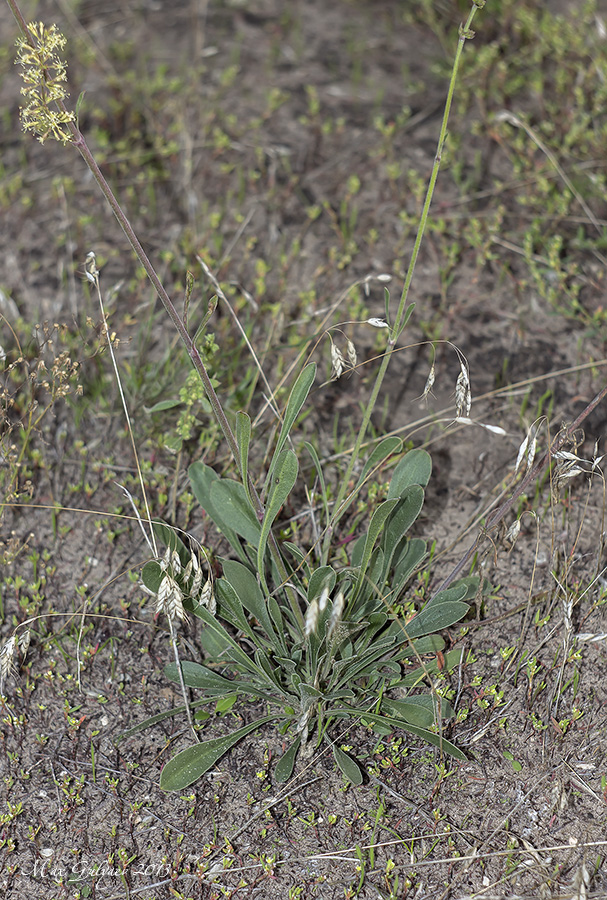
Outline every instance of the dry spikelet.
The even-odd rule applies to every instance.
[[[26,656],[30,643],[31,635],[30,631],[26,629],[20,633],[18,642],[19,650],[23,658]]]
[[[192,557],[194,575],[190,589],[192,596],[195,597],[197,596],[200,590],[202,583],[203,572],[195,556]]]
[[[504,536],[504,543],[509,550],[513,548],[520,533],[521,527],[520,519],[516,519],[507,530]]]
[[[456,421],[458,424],[469,425],[474,425],[482,428],[492,433],[502,436],[506,435],[506,431],[499,426],[496,426],[476,421],[466,417],[456,417]]]
[[[467,368],[463,361],[464,360],[460,360],[460,372],[457,379],[455,390],[455,398],[456,414],[457,418],[464,417],[468,417],[471,409],[471,394],[469,376]]]
[[[167,547],[162,559],[159,561],[159,565],[162,571],[167,571],[170,565],[171,551],[170,547]]]
[[[14,633],[11,637],[9,637],[0,650],[0,684],[9,674],[14,671],[14,661],[19,644],[19,637]]]
[[[373,317],[366,320],[366,324],[368,324],[375,328],[388,329],[390,327],[386,321],[377,317]]]
[[[171,621],[178,619],[183,620],[185,617],[185,611],[183,607],[183,595],[181,589],[175,579],[167,574],[162,580],[158,589],[156,607],[156,614],[164,614]]]
[[[332,341],[331,343],[331,380],[338,380],[343,373],[345,365],[345,361],[341,352]]]
[[[422,399],[426,401],[431,391],[433,386],[435,382],[435,366],[434,362],[433,362],[423,390]]]
[[[347,339],[346,349],[348,361],[353,369],[357,364],[357,355],[355,346],[353,342],[349,339]]]
[[[537,446],[537,433],[539,429],[539,423],[534,422],[529,428],[526,436],[519,448],[514,471],[517,473],[523,459],[527,454],[527,462],[526,471],[529,471],[533,463],[535,457]]]
[[[176,577],[180,575],[182,569],[181,562],[178,552],[174,549],[171,554],[171,567],[173,575]]]
[[[207,608],[211,615],[215,615],[216,609],[216,602],[213,585],[211,578],[208,578],[199,596],[199,602]]]

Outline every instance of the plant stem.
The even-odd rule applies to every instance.
[[[370,421],[378,397],[397,341],[406,323],[407,302],[417,260],[425,231],[430,208],[438,176],[447,134],[447,127],[456,83],[460,60],[465,41],[474,37],[471,25],[477,10],[484,5],[484,0],[474,0],[465,25],[460,26],[458,43],[454,60],[436,153],[413,249],[395,319],[390,334],[387,347],[382,359],[370,397],[365,409],[360,429],[336,498],[330,527],[327,530],[323,544],[323,558],[327,555],[335,526],[352,501],[353,495],[347,496],[350,482]]]
[[[210,404],[238,467],[240,468],[237,441],[218,398],[209,375],[197,349],[184,324],[135,233],[129,221],[104,177],[83,135],[75,124],[70,121],[68,125],[72,135],[72,141],[82,156],[105,197],[161,301],[172,320],[201,379]],[[29,29],[15,0],[7,0],[24,38],[33,44]],[[69,113],[62,100],[56,102],[63,113]],[[257,496],[258,514],[263,515],[263,506]]]
[[[201,380],[213,412],[226,440],[242,480],[246,477],[250,495],[255,505],[259,521],[263,520],[265,508],[250,476],[246,476],[241,467],[237,441],[202,359],[187,329],[185,322],[179,315],[176,309],[111,188],[105,179],[83,135],[73,121],[68,120],[67,124],[72,136],[71,142],[76,146],[100,188],[161,301],[173,322],[176,329]],[[288,575],[273,533],[269,537],[269,547],[275,564],[283,582],[288,582]],[[15,0],[7,0],[24,38],[34,47],[29,29]],[[294,593],[291,599],[294,613],[303,625],[303,620],[299,606],[295,604]],[[56,100],[58,108],[68,116],[68,111],[62,100]]]

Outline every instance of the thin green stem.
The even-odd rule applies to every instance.
[[[323,544],[323,557],[326,559],[336,524],[345,512],[352,501],[352,496],[348,496],[349,486],[369,425],[395,346],[406,322],[407,302],[416,264],[426,227],[430,208],[438,176],[447,134],[448,123],[462,51],[466,40],[473,38],[475,33],[471,31],[471,24],[478,9],[484,7],[484,0],[475,0],[464,26],[460,26],[459,37],[454,60],[436,153],[413,249],[395,319],[391,329],[387,347],[382,359],[370,397],[365,409],[360,429],[336,498],[330,527],[326,532]]]
[[[75,124],[68,119],[66,123],[72,135],[71,141],[79,151],[101,190],[161,301],[170,317],[202,382],[206,394],[216,419],[228,444],[230,451],[242,478],[248,477],[242,472],[237,441],[202,359],[188,331],[184,321],[179,315],[176,309],[111,188],[105,179],[83,135]],[[287,583],[288,575],[274,536],[270,533],[269,542],[270,550],[275,564],[282,580]],[[24,38],[34,47],[31,33],[15,0],[7,0]],[[254,502],[259,520],[263,520],[265,508],[249,475],[247,481],[250,494]],[[291,597],[293,611],[303,624],[300,608]],[[68,117],[68,111],[62,100],[56,100],[57,107]]]

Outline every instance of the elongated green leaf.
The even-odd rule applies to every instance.
[[[329,566],[321,566],[314,571],[310,577],[307,594],[309,602],[316,597],[319,597],[325,586],[331,594],[335,586],[337,576],[335,570]]]
[[[367,475],[382,464],[387,458],[402,451],[402,441],[399,437],[393,436],[384,439],[375,447],[367,459],[364,465],[356,487],[359,488],[365,481]]]
[[[368,722],[380,725],[391,730],[401,729],[416,735],[428,743],[439,748],[445,753],[459,760],[465,761],[468,759],[463,752],[441,735],[411,724],[405,720],[394,716],[384,716],[364,710],[358,710],[354,708],[345,707],[331,710],[331,715],[339,715],[345,713],[354,720],[360,718]]]
[[[211,671],[197,663],[186,661],[182,663],[184,682],[188,687],[199,690],[205,690],[206,696],[203,701],[196,701],[196,705],[202,702],[216,701],[218,697],[235,698],[239,695],[260,699],[275,703],[277,698],[276,690],[264,690],[256,683],[244,679],[241,674],[233,680],[224,678],[213,671],[210,678],[206,673]],[[165,675],[176,684],[180,683],[176,664],[172,663],[165,666]],[[218,681],[221,677],[223,684]],[[181,707],[181,712],[186,708]]]
[[[469,589],[468,584],[462,584],[458,582],[458,583],[444,590],[438,592],[429,600],[424,609],[437,606],[446,602],[459,601],[463,600],[468,595]]]
[[[179,399],[166,399],[159,402],[150,407],[143,406],[144,411],[148,414],[152,414],[157,412],[166,410],[182,405],[182,401]]]
[[[228,527],[246,540],[252,546],[256,548],[258,544],[260,531],[260,525],[254,510],[241,483],[230,479],[219,479],[211,484],[211,500],[213,508],[221,510],[221,517]]]
[[[229,750],[247,735],[262,726],[274,720],[274,716],[267,716],[249,724],[226,736],[199,743],[180,752],[165,765],[161,773],[160,786],[165,791],[177,791],[182,790],[195,782],[204,774]]]
[[[225,693],[232,693],[239,690],[238,682],[228,679],[204,666],[192,661],[182,661],[181,667],[184,682],[187,686],[197,690],[214,691]],[[176,663],[170,663],[165,666],[164,672],[167,678],[176,683],[180,683],[179,676]]]
[[[419,727],[429,727],[435,723],[440,709],[440,718],[450,718],[454,713],[450,703],[443,698],[435,699],[429,695],[410,696],[403,700],[384,698],[382,702],[381,709],[392,716],[398,716]]]
[[[407,452],[396,466],[391,480],[388,492],[388,499],[401,496],[404,489],[410,485],[416,484],[426,487],[432,471],[432,463],[430,455],[425,450],[418,448]]]
[[[430,653],[435,653],[444,649],[445,645],[443,638],[438,634],[432,634],[419,638],[411,642],[406,642],[404,645],[393,658],[401,661],[416,656],[420,656]],[[400,633],[404,639],[404,634]]]
[[[295,741],[290,746],[280,758],[274,769],[274,780],[278,783],[283,783],[289,780],[293,771],[296,758],[301,742],[301,737],[297,737]]]
[[[286,693],[281,683],[280,676],[280,670],[274,665],[263,649],[256,649],[254,655],[255,660],[259,668],[264,672],[267,684],[278,692],[283,694]]]
[[[437,605],[427,606],[410,621],[403,626],[403,630],[410,639],[419,637],[451,626],[465,616],[469,608],[468,604],[456,601],[441,603]]]
[[[268,600],[268,611],[276,633],[281,644],[284,648],[285,622],[279,605],[274,596],[271,596]]]
[[[244,608],[257,619],[272,645],[274,646],[277,652],[284,652],[285,648],[282,636],[278,639],[265,599],[254,574],[246,567],[237,561],[231,560],[223,560],[224,578],[232,586]]]
[[[386,521],[394,509],[399,504],[399,499],[393,499],[384,502],[377,507],[372,516],[367,534],[365,540],[364,548],[360,562],[360,571],[354,594],[357,596],[368,574],[366,570],[375,544],[384,526]]]
[[[241,479],[245,489],[249,502],[253,507],[253,499],[250,494],[248,480],[248,460],[252,429],[250,417],[243,411],[239,411],[236,416],[236,438],[238,447]]]
[[[216,580],[215,585],[215,593],[220,604],[221,614],[225,619],[239,629],[249,637],[254,639],[254,632],[245,614],[245,611],[237,593],[229,581],[222,577]]]
[[[220,480],[216,472],[201,461],[196,461],[189,466],[188,475],[192,491],[198,502],[214,523],[220,532],[236,552],[241,559],[246,559],[239,537],[233,529],[229,527],[221,512],[221,508],[217,509],[214,505],[211,498],[211,486]]]
[[[210,613],[206,607],[202,606],[197,609],[197,617],[202,619],[211,631],[215,632],[222,643],[227,648],[226,653],[226,657],[233,661],[240,669],[249,672],[256,678],[263,680],[265,679],[265,675],[256,665],[253,659],[246,653],[242,649],[226,630],[218,620]]]
[[[391,567],[394,554],[401,541],[418,517],[423,505],[424,493],[421,485],[413,484],[403,489],[401,497],[387,522],[382,535],[381,545],[384,555],[384,559],[380,588],[381,589]]]
[[[333,744],[333,752],[334,758],[337,765],[347,780],[356,785],[360,785],[363,780],[363,774],[360,767],[356,761],[335,744]]]
[[[311,443],[305,441],[304,446],[310,455],[318,478],[318,482],[320,486],[320,498],[327,523],[329,522],[330,514],[327,496],[326,483],[323,470],[317,451]]]
[[[293,386],[283,418],[283,422],[269,470],[267,480],[268,487],[267,494],[271,494],[274,472],[278,465],[280,456],[296,419],[299,414],[313,384],[316,373],[316,363],[309,363],[300,373]]]
[[[394,568],[394,576],[392,587],[394,593],[394,597],[398,598],[409,580],[424,558],[426,553],[426,543],[422,539],[416,538],[404,539],[402,545],[396,548],[393,564]]]
[[[258,572],[265,587],[264,563],[263,559],[268,539],[272,525],[282,506],[292,489],[296,481],[298,473],[298,462],[295,454],[292,450],[288,449],[281,452],[276,464],[267,500],[266,510],[262,524],[257,553],[257,564]]]

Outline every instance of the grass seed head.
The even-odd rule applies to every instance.
[[[183,605],[183,595],[180,587],[176,580],[170,575],[166,574],[160,584],[157,595],[156,610],[156,614],[164,614],[172,623],[177,619],[183,620],[185,617],[185,611]]]
[[[215,615],[216,609],[216,602],[213,585],[211,578],[208,578],[199,596],[199,602],[207,608],[211,615]]]
[[[338,380],[343,373],[345,366],[345,360],[342,353],[332,341],[331,343],[331,380]]]
[[[456,414],[457,418],[464,417],[468,417],[471,409],[471,393],[469,377],[467,367],[464,362],[460,359],[460,372],[456,381],[455,396]]]
[[[348,339],[347,342],[347,355],[348,361],[353,369],[357,364],[357,354],[355,346],[353,342]]]
[[[14,633],[11,637],[9,637],[0,650],[0,684],[2,684],[7,676],[14,671],[14,662],[19,644],[19,637]]]

